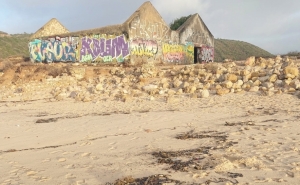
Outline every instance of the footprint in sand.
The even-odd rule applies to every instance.
[[[111,142],[113,143],[109,143],[109,145],[115,145],[117,143],[115,142]]]
[[[96,156],[91,156],[90,158],[93,160],[97,160],[100,159]]]
[[[93,143],[89,141],[88,142],[84,142],[81,144],[79,145],[82,146],[91,145]]]
[[[61,158],[57,161],[61,162],[65,162],[67,160],[65,158]]]
[[[68,174],[64,176],[66,177],[64,178],[69,179],[73,179],[77,177],[72,174]]]
[[[86,184],[85,181],[86,180],[80,180],[75,182],[77,183],[75,184],[79,185],[83,185]]]
[[[86,157],[90,155],[92,153],[85,153],[81,154],[82,157]]]
[[[33,176],[37,174],[37,172],[33,171],[29,171],[28,173],[27,171],[27,176]]]
[[[11,170],[10,173],[16,173],[21,170],[19,169],[14,169],[16,170]]]
[[[130,139],[130,141],[138,139],[138,137],[134,137]]]
[[[46,158],[46,159],[42,161],[43,163],[50,162],[52,160],[50,158]]]
[[[64,168],[69,169],[75,169],[75,167],[72,163],[71,165],[68,165],[64,166]]]
[[[67,155],[71,153],[69,152],[66,152],[62,153],[62,155]]]
[[[116,148],[112,146],[112,147],[108,149],[110,150],[115,150]]]
[[[46,182],[50,180],[50,178],[44,177],[40,177],[42,178],[38,181],[41,182]]]
[[[49,153],[51,154],[55,154],[60,152],[64,152],[60,150],[59,151],[55,151]]]

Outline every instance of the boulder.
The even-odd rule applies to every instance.
[[[284,70],[285,78],[290,78],[294,79],[294,78],[298,77],[299,73],[299,71],[297,67],[289,66],[285,67]]]
[[[238,78],[237,75],[233,74],[228,74],[227,76],[227,80],[232,82],[233,83],[237,82]]]
[[[245,63],[246,66],[254,66],[255,64],[255,56],[254,56],[247,58],[247,59]]]

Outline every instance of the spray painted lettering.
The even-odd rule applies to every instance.
[[[155,56],[158,50],[158,45],[156,41],[152,40],[146,40],[139,38],[137,38],[132,41],[130,45],[131,50],[131,54],[134,55],[139,56],[153,57]]]
[[[163,23],[157,22],[142,21],[139,16],[136,16],[130,24],[130,33],[131,37],[138,38],[144,38],[156,40],[160,40],[167,39],[169,38],[168,34],[167,34],[170,28]]]
[[[84,37],[81,39],[82,45],[82,47],[80,51],[80,56],[81,56],[80,60],[81,62],[94,61],[98,59],[102,59],[105,62],[110,62],[114,59],[117,59],[118,62],[123,62],[125,58],[129,55],[129,45],[126,41],[124,36],[123,35],[112,39],[100,38],[100,36],[95,36],[92,38],[88,37]]]
[[[170,62],[178,61],[183,60],[192,60],[194,56],[194,48],[193,43],[187,43],[186,45],[182,45],[172,44],[163,43],[163,53],[165,60],[169,61]]]
[[[202,62],[213,62],[214,58],[214,49],[213,47],[203,46],[205,47],[201,47],[201,50]]]
[[[30,58],[34,61],[42,62],[47,61],[45,62],[64,61],[76,61],[76,53],[78,53],[78,37],[69,37],[63,38],[57,37],[55,38],[50,38],[47,40],[42,40],[36,39],[32,42],[29,43]]]
[[[184,46],[182,45],[175,45],[164,43],[163,46],[163,54],[165,59],[171,62],[176,61],[182,60],[183,59],[184,51]]]

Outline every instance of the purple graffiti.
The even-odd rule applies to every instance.
[[[124,36],[123,35],[112,39],[98,38],[94,38],[84,37],[81,39],[82,43],[82,47],[80,51],[81,59],[82,63],[88,60],[92,60],[93,61],[97,59],[99,57],[103,59],[108,57],[112,59],[117,58],[121,56],[124,58],[129,55],[129,45],[126,41]],[[88,56],[90,57],[85,57]]]

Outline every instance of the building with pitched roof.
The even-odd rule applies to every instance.
[[[83,62],[95,62],[108,63],[129,61],[133,63],[148,62],[190,64],[201,62],[212,62],[214,58],[214,37],[198,14],[193,15],[180,27],[175,31],[171,30],[169,26],[150,2],[145,2],[122,24],[74,32],[70,32],[60,23],[56,19],[52,19],[32,36],[29,45],[30,56],[33,61],[44,62],[64,61]]]

